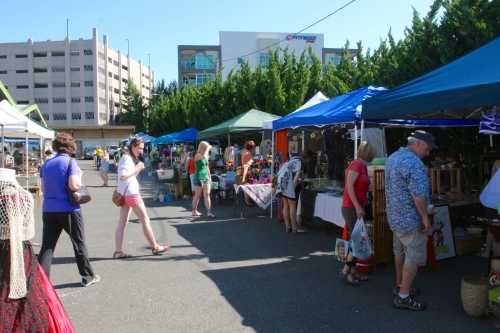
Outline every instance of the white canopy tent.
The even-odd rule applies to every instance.
[[[29,182],[28,171],[29,164],[28,157],[28,140],[31,138],[40,138],[40,150],[42,150],[42,139],[54,139],[54,131],[48,129],[38,124],[24,115],[20,112],[6,100],[0,101],[0,124],[2,143],[1,149],[2,155],[1,166],[4,167],[5,159],[4,151],[5,143],[5,137],[14,138],[25,138],[26,158],[26,181],[27,187]]]

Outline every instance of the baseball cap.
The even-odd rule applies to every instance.
[[[410,137],[424,141],[426,143],[432,147],[432,149],[438,149],[438,147],[435,142],[435,139],[433,135],[425,131],[421,130],[418,130],[412,133],[411,133]]]

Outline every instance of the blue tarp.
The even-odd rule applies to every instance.
[[[450,113],[465,118],[477,107],[500,105],[500,37],[497,38],[480,48],[454,61],[431,72],[380,95],[363,102],[363,119],[382,119],[418,117],[446,118]]]
[[[185,143],[195,143],[198,135],[198,130],[194,128],[189,128],[182,131],[168,134],[164,135],[160,137],[155,140],[154,141],[155,144],[162,144]]]
[[[384,92],[386,88],[370,86],[364,87],[320,103],[310,107],[290,114],[274,121],[273,122],[273,131],[288,128],[292,128],[304,126],[321,126],[346,123],[352,123],[360,119],[361,109],[361,103],[366,99]]]
[[[156,138],[145,133],[141,132],[137,133],[136,132],[135,136],[140,138],[145,142],[143,143],[148,143],[153,142]]]

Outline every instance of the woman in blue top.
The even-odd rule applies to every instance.
[[[47,276],[50,276],[50,268],[52,261],[53,253],[62,230],[68,234],[72,242],[79,272],[82,278],[82,286],[87,287],[99,281],[100,277],[94,273],[88,258],[87,248],[85,243],[83,219],[79,205],[74,205],[70,202],[68,190],[75,191],[79,190],[81,183],[82,172],[73,158],[76,150],[76,145],[72,136],[67,133],[58,133],[52,145],[54,151],[57,155],[44,163],[40,172],[42,180],[42,190],[44,194],[43,207],[43,234],[42,247],[39,256],[39,261]]]

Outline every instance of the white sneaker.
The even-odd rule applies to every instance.
[[[82,278],[82,282],[81,283],[82,287],[88,287],[101,281],[101,277],[98,275],[94,275],[94,277],[93,277],[89,280],[85,278]]]

